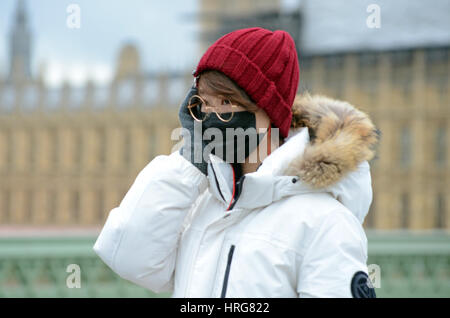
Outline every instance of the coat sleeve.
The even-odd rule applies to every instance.
[[[173,291],[173,277],[179,237],[184,219],[197,198],[206,188],[208,178],[176,151],[168,156],[157,156],[140,172],[119,206],[111,210],[104,226],[93,248],[102,260],[115,272],[123,278],[156,292]]]
[[[367,274],[367,239],[359,221],[347,210],[339,210],[328,214],[311,236],[310,240],[306,247],[306,251],[301,261],[297,275],[297,291],[299,297],[341,298],[362,297],[371,297],[375,296],[373,288],[369,290],[364,286],[371,287],[369,280],[363,286],[361,282]],[[352,289],[363,290],[366,292],[352,292]]]

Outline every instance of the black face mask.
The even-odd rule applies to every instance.
[[[258,133],[256,129],[256,118],[254,113],[247,111],[234,112],[233,116],[230,121],[222,122],[215,113],[211,113],[209,117],[202,122],[202,127],[204,139],[204,150],[207,154],[211,153],[217,156],[226,162],[235,164],[244,162],[247,157],[256,149],[265,135],[265,133]]]

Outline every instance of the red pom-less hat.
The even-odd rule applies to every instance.
[[[291,108],[297,91],[299,79],[299,67],[297,54],[294,41],[288,33],[282,30],[272,31],[261,28],[248,28],[234,31],[221,37],[205,52],[193,74],[196,78],[204,70],[216,70],[222,72],[237,83],[252,99],[260,108],[264,109],[274,125],[279,128],[281,136],[287,137],[292,118]]]

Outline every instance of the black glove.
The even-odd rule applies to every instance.
[[[184,100],[181,105],[179,111],[179,119],[182,127],[189,131],[190,135],[186,134],[186,131],[183,131],[182,135],[184,140],[184,143],[182,147],[179,151],[181,155],[182,155],[204,174],[207,175],[207,162],[203,158],[203,153],[201,159],[197,157],[194,162],[194,120],[190,113],[188,107],[189,99],[194,95],[198,94],[195,82],[190,89]],[[197,137],[198,141],[197,150],[203,152],[205,144],[202,138]],[[190,139],[190,143],[188,142],[188,138]]]

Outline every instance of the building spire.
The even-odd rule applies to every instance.
[[[10,35],[10,64],[9,81],[17,81],[26,80],[31,78],[31,33],[28,24],[28,17],[24,0],[18,0]]]

